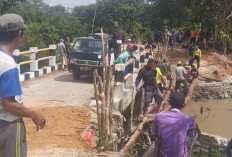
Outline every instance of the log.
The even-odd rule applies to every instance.
[[[135,142],[138,138],[143,130],[144,124],[146,123],[147,119],[147,117],[144,117],[142,122],[140,123],[138,127],[134,133],[131,137],[129,141],[127,143],[120,151],[121,152],[126,151],[131,145],[135,143]]]
[[[101,131],[101,126],[100,117],[99,106],[100,108],[99,101],[99,95],[97,81],[96,79],[98,78],[98,73],[96,69],[93,73],[93,79],[95,92],[95,96],[97,108],[97,112],[98,126],[99,131]]]
[[[101,132],[104,136],[103,137],[103,144],[105,144],[106,140],[107,131],[106,130],[106,117],[105,110],[106,112],[105,95],[103,85],[101,77],[98,77],[99,86],[100,88],[99,87],[100,93],[100,97],[102,102],[101,115]]]
[[[189,104],[189,103],[192,98],[194,91],[195,88],[197,84],[198,80],[198,78],[197,78],[193,79],[193,80],[190,86],[187,94],[185,98],[185,105]]]

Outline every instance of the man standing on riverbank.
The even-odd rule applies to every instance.
[[[143,112],[146,113],[147,109],[147,108],[152,101],[153,97],[154,98],[156,103],[158,104],[157,111],[159,111],[159,108],[161,104],[164,99],[163,95],[159,89],[159,88],[156,81],[156,70],[154,66],[154,61],[153,59],[149,59],[147,65],[141,68],[139,71],[138,75],[136,79],[136,90],[139,91],[139,84],[141,80],[142,79],[143,79],[145,92],[144,99],[145,97],[144,104]]]
[[[30,109],[24,107],[23,102],[21,98],[22,92],[19,79],[19,72],[16,64],[12,56],[14,49],[18,49],[23,41],[24,35],[24,31],[26,28],[22,17],[16,14],[5,14],[0,17],[0,157],[27,157],[26,131],[22,117],[26,117],[31,118],[37,127],[37,130],[42,129],[45,125],[45,121],[44,117],[40,114]]]
[[[181,111],[184,106],[185,96],[180,92],[175,92],[171,95],[170,100],[171,110],[167,112],[163,112],[159,113],[156,114],[155,119],[152,126],[151,132],[156,136],[160,133],[161,141],[161,145],[159,151],[159,156],[164,157],[188,157],[197,139],[196,124],[193,116],[182,113],[181,112]]]

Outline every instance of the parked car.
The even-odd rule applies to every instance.
[[[75,79],[80,79],[81,74],[82,75],[88,75],[92,74],[95,69],[97,69],[100,75],[102,73],[103,69],[103,64],[102,47],[101,34],[97,33],[92,36],[86,37],[81,37],[76,40],[73,46],[69,55],[68,71],[72,72],[74,80]],[[114,54],[113,43],[112,39],[108,34],[104,34],[103,36],[104,42],[104,47],[105,57],[108,53],[109,59],[109,64],[113,66],[114,60]]]

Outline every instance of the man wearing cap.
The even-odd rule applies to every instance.
[[[197,69],[199,69],[200,65],[201,51],[198,47],[198,46],[195,47],[194,56],[194,57],[192,61],[193,64],[194,60],[197,60]]]
[[[156,136],[160,135],[161,144],[160,146],[159,153],[159,157],[188,157],[190,154],[192,148],[197,139],[196,124],[193,116],[182,113],[181,112],[182,109],[184,105],[185,97],[181,92],[175,92],[171,95],[170,100],[171,110],[167,112],[165,112],[157,113],[151,129],[151,132]]]
[[[22,17],[16,14],[5,14],[0,17],[0,157],[27,157],[27,152],[26,133],[24,123],[22,117],[26,117],[31,118],[37,127],[37,130],[42,129],[45,125],[45,118],[40,114],[32,110],[25,107],[21,98],[22,92],[19,79],[19,72],[17,68],[16,64],[12,56],[14,50],[19,48],[23,40],[24,35],[24,31],[26,28]]]
[[[187,81],[184,76],[186,73],[185,68],[181,66],[182,64],[181,60],[180,62],[179,60],[177,63],[177,68],[175,69],[176,77],[176,84],[175,88],[176,92],[180,87],[180,84],[183,83],[186,89],[187,92],[189,87],[189,86]]]
[[[147,109],[148,108],[150,103],[152,103],[153,98],[154,98],[156,103],[158,104],[157,111],[159,111],[159,108],[161,104],[164,99],[163,95],[159,89],[159,88],[156,81],[156,74],[157,72],[155,67],[154,66],[154,61],[153,59],[149,59],[146,66],[142,67],[139,71],[138,75],[136,79],[136,89],[138,93],[140,89],[139,86],[141,79],[143,79],[144,84],[143,86],[145,90],[145,93],[144,98],[145,98],[144,102],[144,106],[143,110],[144,114],[146,113]]]
[[[64,40],[62,39],[60,39],[60,44],[59,42],[58,47],[60,52],[61,60],[61,66],[63,70],[67,70],[67,51],[66,47],[64,43]]]
[[[115,54],[115,58],[117,58],[121,53],[121,44],[124,43],[125,39],[123,32],[119,29],[117,25],[114,26],[113,38],[112,38],[114,42]]]

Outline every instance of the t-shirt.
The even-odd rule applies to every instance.
[[[0,49],[0,119],[3,120],[10,122],[11,122],[19,118],[11,113],[4,110],[2,104],[2,98],[9,97],[15,97],[15,100],[20,103],[23,104],[20,96],[22,93],[21,87],[19,79],[19,72],[17,68],[17,65],[14,60],[12,56],[8,55],[4,50]]]
[[[194,51],[194,56],[199,56],[200,59],[201,57],[201,50],[199,49]]]
[[[186,74],[185,68],[181,66],[177,67],[175,71],[176,73],[176,80],[181,81],[179,80],[184,80],[185,78],[184,79],[184,74]]]
[[[190,130],[196,128],[196,125],[192,116],[182,113],[179,110],[175,109],[170,110],[172,111],[158,113],[156,116],[151,129],[152,133],[160,133],[161,138],[160,155],[164,157],[188,157],[189,153],[185,141],[187,133]]]
[[[159,68],[157,66],[156,69],[157,72],[156,75],[156,80],[157,84],[161,83],[161,78],[162,74]]]
[[[60,42],[58,45],[58,46],[60,53],[61,57],[65,56],[66,55],[65,52],[65,46],[63,42]]]
[[[197,31],[196,30],[192,30],[191,33],[191,38],[193,38],[197,36]]]
[[[162,64],[158,64],[157,66],[160,70],[163,76],[166,76],[166,70],[167,70],[165,66],[165,64],[161,63]]]
[[[196,72],[196,74],[192,77],[197,78],[199,75],[199,71],[197,69],[193,69],[192,68],[191,73],[194,72]]]
[[[128,57],[130,57],[130,53],[127,51],[124,52],[118,56],[117,60],[116,58],[116,63],[127,63]]]

